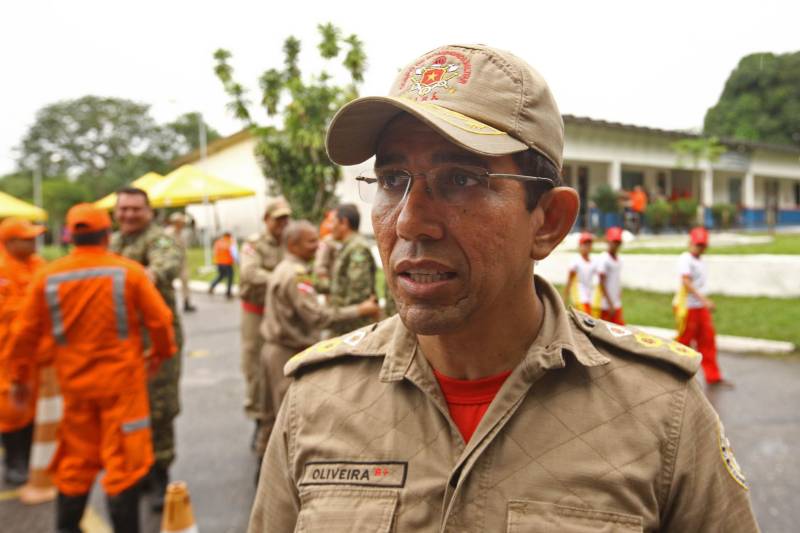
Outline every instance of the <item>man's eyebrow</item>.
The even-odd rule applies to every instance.
[[[376,160],[374,165],[376,169],[377,168],[392,165],[402,164],[406,162],[406,158],[402,155],[398,153],[389,153],[387,154],[382,154],[376,155]]]

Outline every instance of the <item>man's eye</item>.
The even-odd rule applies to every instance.
[[[483,184],[485,181],[485,173],[476,170],[459,168],[454,168],[448,170],[445,174],[445,180],[448,185],[459,187],[470,187]]]
[[[388,190],[394,190],[399,188],[403,188],[407,185],[408,176],[401,172],[389,172],[378,177],[378,183],[381,189]]]

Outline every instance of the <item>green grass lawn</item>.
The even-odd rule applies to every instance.
[[[190,248],[187,253],[189,270],[191,279],[206,281],[212,281],[216,275],[216,268],[213,264],[213,257],[212,255],[211,269],[205,270],[204,252],[203,248]],[[239,279],[239,269],[237,264],[234,268],[234,284],[238,283]]]
[[[800,306],[796,299],[784,299],[761,297],[737,297],[718,295],[710,295],[716,306],[714,320],[717,333],[731,335],[792,342],[800,351]],[[671,328],[676,327],[670,306],[673,295],[640,290],[623,289],[623,304],[625,321],[632,324]],[[563,286],[558,289],[563,292]]]
[[[800,234],[775,234],[771,243],[739,245],[723,246],[714,247],[713,242],[713,234],[711,237],[711,246],[707,249],[707,254],[712,255],[732,255],[765,254],[795,255],[800,254]],[[679,254],[685,250],[685,247],[666,247],[664,248],[623,248],[623,253],[628,254]]]

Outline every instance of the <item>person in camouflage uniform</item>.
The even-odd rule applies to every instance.
[[[146,192],[136,188],[123,188],[118,191],[114,217],[120,228],[112,236],[109,248],[114,252],[142,264],[161,295],[173,314],[173,326],[178,350],[175,356],[165,361],[156,375],[148,383],[152,435],[155,460],[149,479],[153,494],[152,505],[154,510],[162,510],[164,494],[169,480],[168,469],[175,457],[174,419],[180,413],[179,390],[183,336],[179,315],[176,310],[175,292],[173,288],[173,280],[180,275],[184,258],[182,248],[164,233],[163,229],[153,223],[153,212]]]
[[[375,282],[376,266],[366,239],[358,233],[360,217],[357,207],[352,204],[343,204],[336,208],[336,219],[331,233],[342,245],[334,263],[330,292],[330,306],[343,307],[359,303],[375,295]],[[331,327],[334,335],[341,335],[373,322],[373,318],[367,317],[334,323]]]
[[[241,325],[241,366],[245,379],[246,387],[244,409],[247,416],[254,420],[256,425],[251,446],[259,449],[257,440],[260,426],[264,424],[272,425],[275,417],[275,411],[272,407],[271,396],[265,389],[265,379],[260,358],[263,342],[259,329],[265,311],[264,305],[267,283],[271,273],[283,257],[282,234],[289,220],[292,211],[285,200],[279,198],[269,203],[266,208],[264,218],[266,228],[263,233],[253,235],[246,239],[241,248],[239,291],[242,302]]]

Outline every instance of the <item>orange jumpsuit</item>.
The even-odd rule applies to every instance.
[[[35,254],[26,261],[21,261],[4,251],[0,251],[0,338],[3,342],[9,337],[11,325],[20,311],[27,288],[31,281],[35,272],[45,264],[44,260]],[[15,406],[10,397],[10,389],[11,383],[8,375],[6,361],[0,361],[0,432],[12,432],[23,428],[32,422],[35,414],[36,404],[36,394],[31,394],[24,407]],[[37,372],[32,372],[29,377],[28,385],[34,392],[36,389]],[[34,344],[33,351],[38,348]]]
[[[132,486],[147,473],[153,462],[142,335],[142,327],[146,328],[152,341],[151,357],[158,361],[172,356],[176,350],[171,312],[139,264],[111,253],[101,246],[79,246],[70,254],[44,267],[35,275],[21,311],[13,327],[12,338],[2,353],[9,358],[11,378],[23,382],[31,371],[31,359],[26,357],[44,334],[54,339],[54,362],[64,401],[64,413],[58,436],[58,448],[50,468],[59,491],[70,496],[88,493],[99,470],[104,469],[103,488],[112,497]]]

